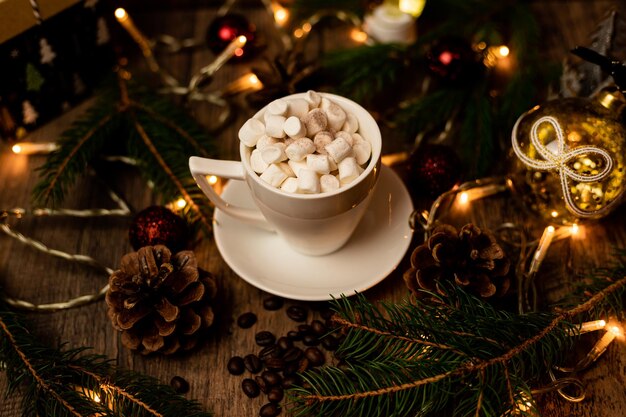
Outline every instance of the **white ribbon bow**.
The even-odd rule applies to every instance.
[[[569,188],[569,179],[582,183],[590,183],[600,181],[609,175],[613,167],[613,160],[608,152],[595,146],[583,146],[568,150],[565,141],[563,130],[557,119],[551,116],[544,116],[533,123],[530,134],[531,143],[544,160],[535,159],[528,156],[523,152],[517,140],[517,131],[521,118],[515,124],[512,134],[512,143],[513,149],[518,158],[527,166],[537,170],[558,172],[560,179],[565,202],[570,211],[582,218],[594,216],[608,209],[609,204],[599,210],[583,211],[575,205]],[[597,174],[591,175],[577,173],[567,165],[569,161],[584,154],[589,155],[596,155],[605,160],[605,168]],[[538,128],[543,123],[547,123],[553,126],[556,132],[558,147],[556,153],[548,149],[539,139]]]

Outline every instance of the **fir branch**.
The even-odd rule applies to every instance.
[[[85,348],[62,351],[43,345],[31,334],[21,321],[20,317],[6,309],[5,305],[0,305],[0,362],[5,362],[9,383],[6,394],[13,393],[20,387],[24,387],[24,395],[22,403],[24,414],[30,416],[43,415],[59,417],[67,416],[84,417],[95,415],[109,416],[132,415],[138,417],[179,417],[182,409],[187,417],[210,417],[209,413],[203,412],[197,402],[188,400],[174,392],[171,387],[159,384],[154,378],[117,368],[110,361],[99,355],[85,355]],[[100,402],[95,401],[88,395],[96,393],[100,398]]]
[[[88,165],[96,163],[103,154],[110,150],[136,159],[143,175],[149,181],[158,185],[155,190],[162,200],[169,201],[182,196],[188,204],[185,211],[192,223],[199,222],[207,233],[211,231],[211,223],[206,214],[211,211],[208,200],[200,193],[188,169],[188,158],[193,155],[209,156],[211,152],[206,135],[188,116],[165,98],[154,95],[144,87],[130,82],[118,75],[115,87],[105,90],[97,103],[69,129],[61,135],[58,150],[51,154],[45,164],[40,168],[41,178],[33,193],[34,202],[42,205],[59,203],[69,188],[85,170]],[[140,146],[128,138],[134,135],[142,142]]]
[[[346,373],[335,367],[326,367],[305,373],[304,378],[311,388],[295,388],[290,393],[294,399],[296,415],[342,415],[351,416],[371,414],[375,410],[378,415],[401,416],[410,414],[427,415],[440,412],[451,403],[457,404],[453,415],[503,415],[514,404],[519,413],[531,415],[535,407],[529,395],[525,402],[532,402],[525,412],[517,404],[530,391],[527,384],[540,381],[547,369],[561,362],[573,340],[574,323],[594,312],[620,300],[614,309],[624,308],[623,296],[626,291],[626,276],[622,276],[579,305],[553,313],[533,313],[518,315],[494,310],[492,306],[451,286],[447,290],[446,304],[434,305],[419,301],[375,306],[363,297],[336,300],[337,322],[343,325],[349,335],[336,353],[351,366]],[[466,328],[470,334],[485,335],[502,342],[501,347],[470,337],[469,343],[454,335],[457,328]],[[445,336],[446,343],[442,346],[423,346],[416,350],[414,337],[437,344]]]

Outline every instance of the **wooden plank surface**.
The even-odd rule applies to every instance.
[[[268,295],[243,281],[223,262],[212,239],[205,239],[195,250],[201,266],[210,271],[219,279],[220,290],[217,325],[208,341],[196,352],[171,358],[133,354],[122,346],[106,315],[106,305],[102,302],[67,311],[48,314],[29,314],[33,331],[47,343],[56,346],[65,341],[70,347],[93,346],[95,351],[116,359],[120,366],[155,376],[166,384],[175,374],[183,377],[192,384],[188,397],[197,399],[218,417],[247,417],[257,415],[263,399],[249,400],[240,389],[241,377],[231,377],[224,367],[231,355],[242,355],[258,350],[254,342],[255,331],[267,329],[281,336],[296,325],[285,316],[285,309],[273,312],[262,310],[262,299]],[[44,256],[4,236],[0,236],[0,283],[10,295],[39,303],[65,299],[97,291],[108,279],[95,271]],[[122,255],[130,251],[127,235],[130,219],[23,219],[16,225],[16,229],[65,251],[89,254],[107,266],[116,267]],[[615,343],[598,363],[582,376],[590,399],[578,404],[570,404],[554,395],[543,396],[541,402],[543,415],[551,417],[578,416],[612,417],[626,414],[626,346]],[[625,213],[624,208],[588,230],[586,239],[561,242],[552,249],[545,264],[546,278],[542,284],[552,295],[566,292],[574,274],[590,266],[603,264],[608,259],[611,247],[626,245]],[[543,27],[547,27],[546,47],[554,57],[561,59],[572,45],[584,43],[597,22],[615,1],[578,1],[533,2]],[[166,33],[181,37],[202,38],[215,12],[213,8],[140,11],[134,18],[149,36]],[[44,162],[42,157],[13,156],[4,148],[0,153],[0,207],[30,207],[30,192],[37,179],[34,170]],[[523,215],[509,196],[475,204],[467,219],[488,227],[497,227],[503,218],[523,222]],[[154,202],[154,197],[132,169],[114,166],[107,181],[112,181],[134,208],[140,209]],[[205,47],[191,53],[160,57],[161,61],[179,80],[186,80],[200,68],[211,61],[212,55]],[[84,178],[63,206],[74,208],[113,207],[96,180]],[[236,158],[237,128],[251,113],[242,102],[236,102],[234,122],[215,134],[222,158]],[[408,294],[400,277],[407,263],[407,259],[384,281],[365,294],[372,299],[400,299]],[[28,140],[39,141],[52,140],[89,106],[87,102],[32,134]],[[250,64],[229,65],[215,76],[214,85],[223,85],[246,72]],[[0,417],[20,416],[19,396],[0,399]],[[247,310],[258,314],[259,321],[252,329],[242,330],[233,323],[236,317]],[[245,9],[245,13],[258,23],[259,31],[270,33],[269,22],[259,9]],[[208,124],[216,117],[216,110],[197,106],[192,109],[200,122]],[[391,132],[384,132],[396,144],[403,143]],[[5,375],[0,373],[0,392],[6,385]],[[466,219],[455,219],[461,225]]]

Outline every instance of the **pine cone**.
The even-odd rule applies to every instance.
[[[122,257],[120,268],[109,277],[109,289],[106,295],[108,314],[114,328],[122,332],[122,343],[127,347],[145,354],[156,352],[171,354],[181,349],[186,350],[192,349],[197,343],[202,330],[207,328],[212,324],[214,317],[210,302],[215,296],[217,290],[215,281],[211,274],[198,268],[195,256],[192,251],[182,251],[173,256],[164,245],[143,247]]]
[[[403,277],[408,288],[417,295],[420,289],[434,291],[446,295],[439,283],[452,281],[469,292],[483,298],[505,295],[510,288],[510,280],[508,275],[510,264],[505,254],[492,233],[481,230],[473,224],[467,224],[459,232],[453,227],[449,225],[438,226],[427,241],[415,249],[411,256],[411,268],[405,272]]]

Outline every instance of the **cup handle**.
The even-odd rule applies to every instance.
[[[207,175],[215,175],[219,177],[224,178],[243,181],[245,177],[242,163],[238,161],[226,161],[192,156],[189,160],[189,167],[192,175],[197,184],[203,192],[215,206],[228,215],[245,223],[270,231],[274,231],[274,229],[267,221],[260,211],[236,206],[224,201],[215,191],[206,178]]]

